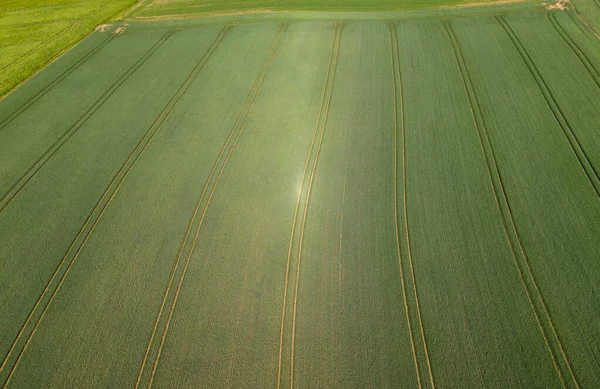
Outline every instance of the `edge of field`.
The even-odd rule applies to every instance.
[[[362,13],[400,13],[416,11],[428,11],[471,8],[524,3],[543,3],[539,0],[468,0],[461,2],[457,0],[450,0],[449,4],[439,1],[437,5],[425,2],[406,4],[400,6],[380,5],[368,5],[363,7],[336,5],[331,6],[323,5],[300,4],[292,7],[285,5],[270,5],[266,3],[262,5],[253,4],[246,7],[228,7],[217,5],[211,5],[183,4],[179,6],[170,3],[156,4],[156,0],[139,0],[138,4],[125,14],[126,17],[135,19],[172,18],[183,18],[244,15],[280,12],[319,12],[336,13],[340,12],[349,14]]]
[[[157,27],[183,27],[197,25],[231,23],[248,23],[280,19],[301,20],[405,20],[426,18],[480,15],[485,14],[543,7],[545,3],[540,0],[497,0],[485,2],[474,0],[474,2],[440,6],[433,8],[429,7],[422,9],[388,9],[374,7],[370,9],[352,10],[341,7],[330,8],[300,7],[292,9],[288,7],[230,10],[212,12],[194,13],[157,14],[150,16],[144,16],[144,11],[153,4],[155,0],[139,0],[130,3],[126,6],[82,32],[79,37],[48,57],[39,62],[31,73],[24,77],[15,84],[8,87],[4,93],[0,92],[0,102],[25,83],[33,78],[48,66],[56,61],[96,31],[98,26],[105,25],[109,31],[118,27],[117,23],[135,23],[140,22],[147,26],[149,22],[160,22]]]
[[[132,1],[131,3],[102,19],[97,23],[93,23],[90,28],[82,29],[81,34],[75,39],[69,42],[53,54],[52,56],[46,57],[35,66],[33,71],[24,77],[14,85],[10,86],[2,93],[3,88],[0,84],[0,102],[25,83],[30,80],[46,68],[75,47],[84,40],[95,32],[98,27],[106,23],[113,23],[123,17],[141,3],[141,1],[135,2]],[[110,26],[111,30],[114,26]]]
[[[156,11],[148,12],[154,2],[141,0],[136,6],[124,14],[123,19],[129,22],[179,21],[184,20],[204,20],[209,19],[216,22],[234,20],[243,22],[248,21],[277,19],[281,18],[303,20],[385,20],[389,19],[398,20],[447,16],[467,16],[514,10],[538,8],[548,5],[549,1],[533,0],[502,0],[482,1],[472,0],[472,2],[434,6],[426,5],[410,7],[368,7],[361,9],[342,7],[320,7],[304,6],[292,8],[283,6],[277,7],[244,8],[236,9],[217,9],[201,12],[191,12],[186,8],[172,11],[168,9],[164,12]]]

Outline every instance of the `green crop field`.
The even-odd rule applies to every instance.
[[[0,101],[0,388],[578,388],[600,388],[600,1],[586,0],[545,4],[535,1],[464,6],[458,1],[335,1],[261,1],[148,0],[130,9],[131,1],[38,1],[29,9],[19,0],[0,10],[0,59],[2,94],[91,31],[88,36]],[[118,18],[97,29],[95,25],[118,13]],[[25,24],[29,11],[41,18]]]

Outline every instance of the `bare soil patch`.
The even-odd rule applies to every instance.
[[[568,2],[569,4],[570,0],[557,0],[556,3],[552,4],[548,4],[544,7],[548,10],[554,10],[556,9],[561,10],[565,10],[568,6]]]

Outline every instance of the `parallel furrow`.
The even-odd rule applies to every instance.
[[[237,127],[254,93],[257,84],[267,62],[266,58],[263,65],[251,90],[248,95],[232,129],[217,158],[214,163],[208,178],[201,193],[199,200],[190,221],[181,247],[176,260],[166,289],[161,304],[154,327],[149,340],[136,383],[136,388],[143,386],[142,382],[149,381],[148,372],[146,368],[150,359],[156,359],[156,346],[154,341],[160,325],[165,323],[161,321],[172,286],[177,274],[181,272],[180,263],[184,252],[191,232],[196,224],[197,216],[202,204],[206,192],[218,167],[222,161],[222,157],[226,152]],[[275,43],[275,38],[269,49],[269,54]],[[275,36],[278,37],[279,29]]]
[[[521,282],[531,307],[538,326],[552,359],[553,363],[563,387],[571,386],[564,380],[567,374],[571,376],[574,387],[579,388],[577,380],[574,374],[569,360],[555,328],[544,299],[539,289],[517,229],[514,218],[506,192],[501,173],[498,167],[496,157],[490,139],[485,120],[466,65],[459,42],[455,35],[450,23],[446,20],[444,24],[447,32],[452,43],[457,64],[460,70],[471,112],[485,161],[487,170],[498,211],[502,220],[508,245],[510,246],[516,268]]]
[[[270,68],[276,56],[279,47],[288,25],[284,24],[278,29],[262,67],[237,119],[235,124],[218,157],[206,182],[189,225],[173,269],[172,275],[164,295],[149,342],[136,384],[136,388],[143,386],[152,387],[178,299],[206,214],[211,201],[219,182],[263,87]],[[173,284],[179,274],[175,291],[172,290]],[[159,343],[156,345],[157,335],[162,332]],[[181,268],[181,261],[185,256],[185,261]],[[164,311],[169,302],[168,312]],[[210,193],[206,196],[209,187],[211,187]],[[195,227],[193,238],[191,234]],[[168,317],[163,317],[166,312]]]
[[[116,174],[91,213],[61,261],[33,308],[0,366],[0,383],[5,369],[12,365],[10,372],[3,387],[7,386],[20,360],[36,331],[48,309],[60,289],[73,265],[108,207],[114,198],[122,184],[140,157],[154,139],[175,108],[230,28],[229,26],[225,26],[212,45],[200,60],[145,134]],[[12,362],[14,353],[18,353],[16,361]]]
[[[162,37],[133,65],[116,81],[103,94],[50,148],[46,151],[8,191],[0,201],[0,212],[2,212],[10,203],[26,186],[31,180],[42,168],[62,147],[94,114],[115,92],[121,86],[148,60],[173,33],[173,31],[169,31]]]
[[[406,157],[406,134],[404,110],[404,102],[403,89],[400,87],[401,123],[401,145],[402,173],[403,199],[403,221],[405,231],[404,242],[406,247],[410,271],[411,276],[409,280],[412,284],[415,303],[415,309],[418,320],[422,344],[425,356],[428,373],[429,383],[432,389],[435,389],[435,381],[432,367],[423,323],[418,295],[418,290],[415,273],[412,252],[410,243],[411,243],[408,214],[407,176]],[[396,48],[395,49],[399,54],[399,41],[396,28],[393,28]],[[399,56],[398,59],[398,83],[402,86],[402,75]],[[394,148],[397,150],[397,143]]]
[[[298,251],[296,269],[293,303],[292,327],[291,338],[290,363],[290,389],[293,389],[294,383],[295,343],[295,336],[297,313],[297,301],[299,292],[300,274],[304,234],[309,205],[310,196],[323,140],[328,119],[329,110],[332,98],[332,93],[334,88],[341,41],[342,25],[336,22],[334,47],[335,53],[331,66],[330,75],[331,81],[328,89],[326,102],[323,114],[319,113],[319,120],[316,126],[319,126],[319,121],[322,122],[319,139],[315,153],[307,189],[298,242]]]
[[[588,72],[593,79],[598,88],[600,88],[600,74],[585,54],[568,34],[563,28],[560,24],[556,18],[555,12],[547,12],[546,17],[561,36],[564,41],[568,44],[571,49],[577,56]]]
[[[336,22],[334,29],[326,77],[322,93],[317,120],[313,133],[309,150],[302,174],[301,185],[297,198],[291,230],[287,257],[282,307],[279,346],[277,382],[277,388],[280,388],[281,384],[282,361],[283,355],[283,346],[285,327],[285,321],[287,301],[287,292],[289,284],[289,273],[296,227],[301,201],[304,191],[306,175],[313,151],[315,140],[317,135],[325,101],[331,74],[331,66],[333,59],[337,36],[338,27]]]
[[[585,25],[585,24],[581,18],[580,18],[577,10],[573,5],[569,3],[569,8],[567,12],[566,13],[577,27],[584,35],[588,35],[591,32],[589,27]]]
[[[596,193],[600,198],[600,176],[592,164],[566,117],[533,61],[525,49],[523,45],[508,23],[505,20],[503,16],[496,15],[496,18],[506,32],[528,68],[553,114],[557,122],[568,140],[572,150],[575,154],[589,181]]]
[[[411,321],[406,286],[400,240],[400,233],[398,203],[398,185],[397,181],[398,173],[398,124],[399,120],[398,109],[400,103],[400,109],[402,128],[404,123],[403,96],[400,73],[400,64],[398,48],[396,27],[393,22],[388,22],[390,37],[391,61],[394,84],[394,211],[395,223],[396,243],[400,277],[403,295],[403,300],[411,346],[417,379],[418,388],[422,388],[421,376]]]
[[[13,113],[0,122],[0,132],[10,123],[20,115],[27,109],[74,71],[86,62],[97,53],[113,39],[115,38],[115,34],[110,34],[106,39],[101,42],[92,50],[57,77],[45,87],[34,95]]]
[[[578,17],[581,22],[587,27],[588,31],[592,33],[599,41],[600,39],[600,35],[591,25],[587,20],[579,11],[574,3],[569,2],[569,6],[570,6],[572,10],[574,10]]]

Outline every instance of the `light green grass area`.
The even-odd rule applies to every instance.
[[[316,11],[391,12],[429,9],[443,7],[462,7],[474,3],[480,4],[494,3],[494,0],[405,0],[401,1],[395,0],[312,0],[245,0],[241,1],[215,0],[198,1],[194,0],[147,0],[127,15],[131,17],[147,18],[182,17],[205,14],[248,13],[282,11]],[[533,2],[531,0],[517,1],[506,1],[505,3]]]
[[[593,2],[550,11],[538,3],[528,3],[404,12],[282,12],[152,21],[135,20],[160,2],[144,4],[125,20],[96,31],[0,102],[0,388],[82,387],[337,388],[594,388],[600,380],[600,263],[600,135],[600,39],[595,35]]]
[[[133,4],[134,0],[6,0],[0,3],[0,97],[3,96],[90,33],[99,25]]]

